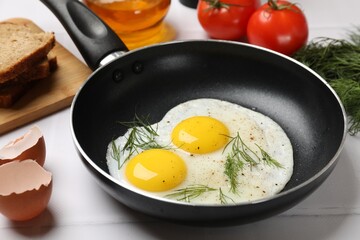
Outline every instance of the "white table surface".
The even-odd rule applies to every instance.
[[[25,222],[12,222],[0,215],[0,240],[21,239],[154,239],[292,239],[359,239],[360,229],[360,136],[348,136],[337,166],[323,185],[304,201],[291,209],[277,216],[251,224],[237,226],[216,228],[188,226],[165,222],[134,212],[116,201],[108,195],[97,185],[76,154],[69,129],[70,112],[68,108],[1,136],[0,146],[4,146],[9,141],[22,135],[34,124],[38,125],[44,134],[47,146],[47,156],[45,168],[53,173],[53,193],[46,211],[35,219]],[[347,31],[356,25],[360,25],[360,1],[356,0],[339,1],[335,0],[297,0],[307,16],[310,32],[310,38],[321,36],[340,38],[346,36]],[[54,31],[59,42],[81,60],[82,58],[62,26],[50,11],[39,0],[0,0],[0,20],[16,17],[29,18],[46,31]],[[173,0],[166,21],[177,30],[177,39],[202,39],[207,37],[198,23],[195,10],[181,5],[177,0]]]

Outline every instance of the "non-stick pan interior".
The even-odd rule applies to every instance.
[[[136,114],[150,117],[151,122],[159,122],[167,111],[178,104],[195,98],[216,98],[239,104],[265,114],[281,125],[291,140],[294,151],[294,174],[285,189],[289,189],[311,178],[328,164],[338,150],[343,139],[345,124],[343,109],[331,89],[312,72],[293,61],[273,53],[245,45],[211,41],[189,41],[191,42],[173,43],[151,47],[129,53],[95,72],[76,97],[73,105],[72,118],[73,130],[79,145],[89,158],[104,171],[108,172],[105,158],[107,146],[111,140],[124,133],[126,129],[116,121],[131,121]]]

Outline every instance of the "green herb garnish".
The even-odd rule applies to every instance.
[[[144,117],[146,118],[142,119],[136,115],[133,121],[129,122],[118,122],[121,124],[127,127],[132,129],[123,148],[125,150],[129,150],[132,154],[137,149],[139,148],[143,150],[151,149],[156,148],[164,148],[155,141],[155,137],[158,136],[157,132],[157,128],[153,128],[153,127],[148,120],[149,117]]]
[[[259,149],[261,153],[262,157],[261,160],[266,163],[266,164],[270,166],[274,166],[278,168],[283,168],[283,167],[278,161],[273,158],[265,151],[258,145],[256,143],[256,145]]]
[[[234,193],[236,193],[239,184],[237,179],[239,173],[243,168],[245,164],[248,164],[251,168],[262,162],[270,166],[273,166],[278,168],[282,168],[282,165],[274,159],[265,151],[258,145],[256,144],[261,154],[260,158],[257,153],[246,145],[238,133],[236,137],[228,137],[232,138],[226,146],[225,145],[224,152],[227,147],[231,145],[231,150],[228,154],[226,158],[225,167],[224,173],[228,178],[230,182],[230,190]]]
[[[114,141],[112,141],[112,156],[118,163],[119,170],[127,160],[128,161],[135,153],[138,153],[143,150],[154,149],[169,149],[171,147],[159,145],[154,138],[158,136],[157,132],[157,128],[154,128],[149,122],[147,117],[143,118],[143,119],[135,115],[134,120],[130,122],[118,122],[118,123],[131,129],[126,142],[122,148],[117,147]],[[120,155],[126,151],[128,151],[127,157],[121,163],[120,159]]]
[[[313,40],[306,46],[297,52],[293,57],[297,60],[303,63],[315,71],[325,79],[332,87],[335,90],[343,104],[346,111],[350,119],[349,132],[352,136],[360,132],[360,27],[356,27],[355,31],[349,33],[349,40],[341,40],[330,38],[318,38]]]
[[[206,185],[197,184],[195,185],[191,185],[188,187],[180,189],[175,190],[174,193],[169,194],[164,197],[170,198],[174,198],[178,201],[182,201],[189,202],[193,199],[198,197],[203,194],[210,192],[217,191],[217,189],[206,186]],[[219,200],[221,204],[226,204],[230,202],[235,203],[233,199],[224,194],[221,188],[218,189],[219,193]]]
[[[239,172],[243,169],[244,164],[242,160],[238,159],[237,155],[233,156],[229,153],[226,158],[225,166],[225,170],[224,173],[228,178],[230,182],[230,191],[234,192],[235,194],[238,184],[238,176]]]
[[[251,167],[257,165],[257,161],[252,156],[256,156],[257,160],[258,158],[255,152],[248,147],[243,141],[238,132],[236,136],[236,137],[228,137],[231,138],[231,139],[227,145],[225,146],[224,151],[230,144],[231,146],[231,153],[227,156],[233,158],[236,160],[243,163],[241,165],[242,166],[244,165],[244,161],[248,163]]]
[[[123,163],[121,163],[120,154],[121,156],[120,152],[120,150],[121,152],[120,147],[117,146],[115,142],[115,140],[112,140],[111,144],[112,150],[111,157],[117,161],[118,165],[118,169],[120,169],[122,167]]]
[[[182,201],[189,202],[193,199],[198,197],[203,194],[207,192],[216,191],[217,189],[206,186],[206,185],[197,184],[195,185],[189,185],[188,187],[180,189],[175,190],[174,193],[168,194],[164,196],[168,198],[173,198],[177,200],[178,201]]]
[[[235,201],[231,198],[224,194],[221,188],[219,188],[219,199],[222,205],[223,204],[227,204],[228,202],[228,200],[232,202],[233,203],[235,203]]]

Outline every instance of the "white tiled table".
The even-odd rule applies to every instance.
[[[295,240],[312,239],[359,239],[360,229],[360,136],[348,136],[337,166],[325,183],[314,193],[304,201],[291,209],[277,216],[258,222],[246,225],[214,228],[179,225],[154,219],[128,209],[107,195],[94,181],[77,156],[71,139],[69,127],[69,109],[65,109],[35,122],[41,129],[46,139],[47,149],[47,157],[45,167],[53,173],[54,179],[53,193],[47,211],[33,220],[21,223],[13,223],[0,215],[0,240],[21,239],[160,239],[261,239],[291,239]],[[307,16],[310,29],[310,38],[321,36],[332,37],[346,37],[347,30],[360,23],[360,1],[356,0],[341,1],[333,0],[297,0]],[[55,32],[57,40],[82,61],[82,58],[62,26],[50,11],[39,0],[0,0],[0,20],[17,17],[29,18],[45,30]],[[195,10],[183,6],[177,0],[173,0],[166,21],[177,30],[177,39],[203,39],[207,37],[198,23]],[[0,136],[0,146],[21,135],[30,127],[28,125]]]

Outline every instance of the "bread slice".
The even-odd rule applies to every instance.
[[[50,70],[50,72],[54,72],[57,68],[58,67],[57,62],[57,57],[53,51],[50,51],[48,55],[47,54],[47,59],[49,64]]]
[[[4,21],[6,22],[0,22],[0,84],[13,79],[30,69],[46,57],[55,44],[55,38],[53,33],[45,32],[35,32],[25,25],[18,24]]]
[[[26,71],[22,73],[16,77],[3,83],[0,83],[0,88],[10,85],[28,82],[30,81],[42,79],[49,77],[52,71],[53,73],[57,67],[57,58],[55,54],[54,54],[50,51],[47,57],[37,64]]]
[[[11,106],[32,87],[36,81],[48,78],[53,71],[57,68],[57,59],[51,50],[55,44],[55,38],[53,33],[45,33],[38,29],[35,29],[26,23],[18,22],[17,23],[5,21],[0,23],[0,108],[6,108]]]
[[[35,82],[45,80],[49,77],[52,72],[56,70],[57,66],[57,59],[56,55],[49,51],[47,58],[43,60],[35,66],[29,70],[21,74],[15,78],[4,83],[0,84],[0,108],[9,108],[23,95],[33,86]]]
[[[34,82],[27,82],[29,83],[17,84],[10,85],[0,88],[0,108],[8,108],[12,106],[20,97],[24,95],[29,88],[30,88],[33,83]]]
[[[9,82],[29,82],[34,80],[46,78],[49,76],[50,76],[50,65],[48,59],[45,59],[40,62],[40,63],[26,71],[21,74],[11,81]]]

